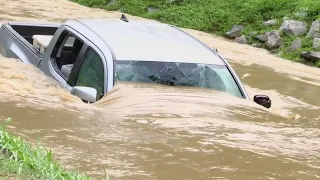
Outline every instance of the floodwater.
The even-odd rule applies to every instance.
[[[104,175],[104,170],[113,179],[206,179],[233,179],[240,180],[263,179],[320,179],[320,99],[318,99],[320,70],[278,58],[260,49],[233,43],[211,35],[192,30],[186,30],[213,48],[216,47],[222,55],[226,57],[241,78],[251,98],[256,94],[268,94],[272,100],[272,108],[266,109],[252,102],[232,97],[226,94],[213,91],[188,88],[169,87],[160,85],[134,84],[129,83],[117,84],[113,91],[95,105],[84,104],[77,98],[71,95],[58,84],[32,66],[23,64],[13,59],[0,58],[0,118],[3,120],[10,116],[13,120],[8,129],[34,143],[39,137],[42,144],[53,149],[57,161],[69,168],[79,168],[83,172],[95,177]],[[41,0],[10,0],[0,2],[0,17],[1,21],[12,20],[43,21],[60,21],[68,18],[95,17],[119,17],[119,13],[87,8],[64,0],[46,1],[45,6]]]

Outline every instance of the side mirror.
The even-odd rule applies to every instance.
[[[271,99],[266,95],[255,95],[254,98],[254,102],[256,102],[258,104],[267,108],[270,108],[271,106]]]
[[[93,88],[90,87],[76,86],[75,87],[74,86],[70,92],[71,94],[76,96],[83,100],[84,101],[89,103],[93,103],[96,102],[97,96],[97,90]]]

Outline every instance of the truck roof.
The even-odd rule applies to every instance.
[[[176,28],[170,25],[154,21],[136,20],[130,20],[126,22],[120,19],[77,19],[78,22],[90,29],[102,40],[104,41],[111,50],[116,60],[151,61],[179,62],[212,64],[221,65],[225,65],[224,61],[210,49],[192,37]]]

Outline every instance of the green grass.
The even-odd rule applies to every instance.
[[[165,23],[173,24],[180,27],[190,28],[202,31],[209,32],[219,35],[224,36],[227,31],[235,24],[241,24],[245,26],[244,34],[247,35],[251,32],[255,32],[262,33],[279,28],[282,22],[282,17],[289,17],[292,19],[304,21],[308,23],[308,29],[312,22],[320,17],[320,0],[176,0],[172,2],[169,0],[116,0],[116,3],[108,6],[109,0],[70,0],[86,6],[100,8],[108,10],[120,10],[123,12],[134,15],[147,18],[155,19]],[[300,58],[300,51],[296,52],[291,52],[287,51],[288,45],[294,40],[290,37],[283,36],[286,46],[280,49],[282,57],[296,61],[303,62]],[[261,23],[271,19],[278,19],[278,24],[271,27],[264,27]],[[303,42],[301,51],[312,49],[312,44],[308,43],[311,41],[302,37]],[[302,10],[306,11],[309,14],[305,17],[299,17],[294,14]],[[150,14],[147,10],[147,7],[153,7],[159,10]],[[253,39],[249,39],[249,42],[254,43],[257,41]]]
[[[77,171],[69,171],[62,168],[61,166],[54,162],[54,160],[52,152],[38,145],[34,148],[29,144],[21,139],[20,137],[16,137],[10,134],[5,128],[6,123],[0,127],[0,179],[8,179],[12,178],[21,179],[51,179],[58,180],[62,179],[71,180],[88,180],[93,179]],[[9,122],[9,118],[6,122]],[[108,177],[105,178],[108,179]]]

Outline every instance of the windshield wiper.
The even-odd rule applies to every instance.
[[[167,85],[178,86],[176,85],[185,86],[196,86],[197,82],[192,80],[189,81],[184,83],[179,83],[177,84],[178,81],[182,79],[181,78],[185,77],[186,76],[182,76],[178,79],[177,79],[174,77],[173,76],[171,80],[163,80],[159,78],[154,75],[150,75],[152,76],[148,76],[150,77],[148,78],[154,82]],[[190,74],[189,72],[187,75]]]
[[[147,77],[154,82],[162,84],[170,85],[174,85],[174,78],[173,80],[172,78],[173,81],[167,80],[166,81],[159,78],[154,75],[150,75],[152,76]]]

